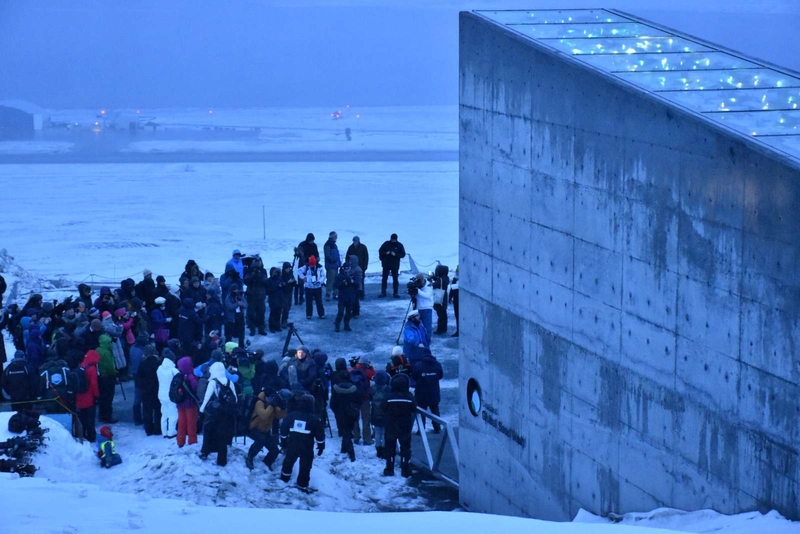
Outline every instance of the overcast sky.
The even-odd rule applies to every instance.
[[[140,107],[238,107],[344,105],[433,105],[457,103],[458,9],[510,7],[597,7],[597,0],[514,2],[466,2],[443,0],[301,2],[257,0],[204,1],[200,0],[138,0],[126,3],[103,0],[0,0],[0,99],[21,98],[49,108]],[[757,56],[800,70],[795,31],[800,25],[800,1],[776,0],[670,0],[620,0],[606,3]]]

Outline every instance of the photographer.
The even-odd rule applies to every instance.
[[[444,265],[437,265],[433,279],[432,286],[434,297],[434,302],[433,307],[437,315],[437,327],[434,333],[439,335],[447,333],[447,314],[449,279],[449,268]]]
[[[335,287],[338,293],[338,311],[335,320],[335,332],[340,332],[340,327],[343,316],[344,318],[344,330],[347,332],[351,331],[350,324],[354,305],[357,300],[357,296],[356,285],[351,275],[351,268],[348,263],[340,268],[335,280]]]
[[[428,281],[422,273],[418,273],[408,284],[409,290],[416,308],[419,312],[420,318],[429,336],[432,331],[432,320],[434,297],[434,291]]]
[[[297,280],[291,263],[284,261],[280,275],[281,299],[281,305],[280,328],[288,328],[288,319],[292,304],[292,295],[298,286]]]
[[[191,351],[193,354],[185,354],[196,356],[196,347],[202,340],[202,330],[206,320],[204,314],[205,304],[198,302],[196,305],[191,298],[185,298],[179,311],[178,318],[178,337],[186,351]]]
[[[248,304],[247,321],[251,337],[255,336],[257,330],[259,335],[266,335],[265,326],[267,287],[268,276],[260,257],[256,256],[251,261],[244,279],[245,284],[247,285],[246,296]]]

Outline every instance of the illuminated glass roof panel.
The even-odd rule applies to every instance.
[[[617,15],[601,9],[549,10],[525,11],[484,11],[480,13],[501,24],[560,24],[602,22],[606,23],[623,22],[631,22],[628,18]]]
[[[755,111],[751,112],[707,113],[706,117],[722,123],[731,128],[743,133],[754,136],[770,135],[800,135],[800,111]]]
[[[711,89],[743,89],[789,87],[800,87],[800,79],[790,77],[775,71],[761,68],[761,69],[738,69],[725,70],[651,72],[618,73],[619,77],[650,91],[699,91]]]
[[[800,75],[786,73],[748,58],[738,57],[735,53],[719,50],[714,46],[637,19],[629,15],[601,9],[572,9],[567,10],[499,11],[475,11],[478,15],[505,26],[516,33],[648,92],[702,115],[707,119],[732,130],[752,137],[759,142],[800,159]]]
[[[625,23],[592,23],[570,24],[541,24],[509,25],[514,30],[537,39],[570,38],[631,37],[649,37],[668,36],[669,34],[661,30],[639,23],[629,22]]]
[[[721,52],[650,54],[598,55],[581,57],[583,61],[608,72],[630,72],[667,71],[671,70],[679,71],[715,69],[734,69],[759,67],[755,63]]]
[[[772,88],[770,89],[755,89],[735,91],[716,91],[712,90],[700,91],[686,91],[665,93],[661,96],[686,107],[706,112],[721,111],[748,111],[771,110],[800,110],[800,88]]]
[[[667,37],[641,38],[602,38],[590,39],[568,38],[556,40],[546,40],[542,42],[561,51],[574,55],[595,54],[621,54],[654,53],[697,52],[709,51],[712,49],[682,38],[665,36]]]

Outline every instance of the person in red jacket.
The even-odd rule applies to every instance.
[[[188,434],[188,445],[197,444],[197,421],[198,417],[197,390],[198,380],[194,373],[194,368],[190,357],[186,356],[178,360],[177,365],[178,370],[184,377],[185,385],[188,389],[188,398],[178,404],[177,443],[179,448],[185,446]]]
[[[86,392],[76,394],[76,405],[78,412],[78,416],[83,428],[83,437],[90,442],[94,443],[97,437],[95,425],[97,400],[100,395],[98,377],[98,367],[100,356],[95,350],[89,350],[86,354],[80,366],[85,372],[88,386]]]
[[[353,431],[353,439],[355,443],[359,443],[363,435],[363,445],[370,445],[374,444],[371,434],[370,420],[371,410],[371,402],[369,394],[371,381],[375,377],[376,372],[371,363],[371,359],[367,355],[362,355],[351,371],[356,370],[361,372],[364,376],[364,392],[362,398],[362,404],[360,417],[361,421],[361,426],[359,426],[359,420],[356,421]]]

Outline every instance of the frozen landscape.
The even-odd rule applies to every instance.
[[[291,315],[306,346],[323,349],[331,358],[366,355],[382,370],[398,337],[409,300],[377,300],[380,265],[377,248],[395,232],[409,255],[401,263],[401,294],[410,273],[459,264],[459,197],[458,10],[598,7],[590,0],[524,2],[443,0],[402,2],[381,0],[248,0],[237,10],[183,0],[107,8],[101,0],[91,0],[78,8],[66,2],[35,0],[17,8],[0,6],[0,49],[15,52],[0,55],[0,98],[25,98],[45,106],[50,120],[62,125],[27,139],[0,140],[0,271],[8,285],[3,304],[22,303],[35,292],[49,300],[75,296],[77,283],[117,287],[123,278],[140,281],[145,268],[165,277],[174,290],[188,258],[219,277],[234,248],[262,257],[267,268],[292,260],[293,248],[312,231],[321,250],[329,231],[337,231],[342,253],[357,235],[370,251],[366,297],[352,333],[334,334],[335,302],[325,302],[328,318],[307,320],[296,305]],[[173,440],[146,436],[131,414],[132,382],[115,399],[115,440],[124,464],[102,470],[92,445],[76,441],[55,420],[41,419],[49,430],[47,447],[32,457],[39,470],[32,479],[0,472],[0,533],[163,531],[249,530],[256,524],[277,530],[303,528],[334,534],[363,529],[385,533],[421,532],[575,534],[652,534],[668,532],[743,534],[800,534],[800,526],[773,512],[724,516],[711,510],[683,511],[663,508],[603,518],[581,510],[569,524],[472,513],[459,507],[457,491],[418,469],[410,479],[384,477],[373,447],[357,445],[355,464],[338,452],[341,440],[333,435],[311,471],[312,496],[284,483],[258,461],[253,472],[245,467],[246,446],[237,438],[225,468],[199,458],[199,444],[178,449]],[[618,0],[610,5],[800,71],[800,61],[790,43],[800,22],[800,3],[788,0],[677,0],[668,5],[654,0]],[[447,336],[434,336],[431,349],[443,366],[441,417],[457,428],[464,389],[458,382],[459,346],[451,307]],[[252,346],[277,359],[284,344],[283,334],[251,337]],[[0,442],[9,438],[8,413],[0,411]],[[142,28],[162,37],[143,43]],[[8,336],[1,332],[9,358],[15,350]],[[186,27],[175,30],[172,18],[180,14]],[[108,47],[106,55],[96,54],[98,42]],[[130,121],[142,126],[129,132]]]

